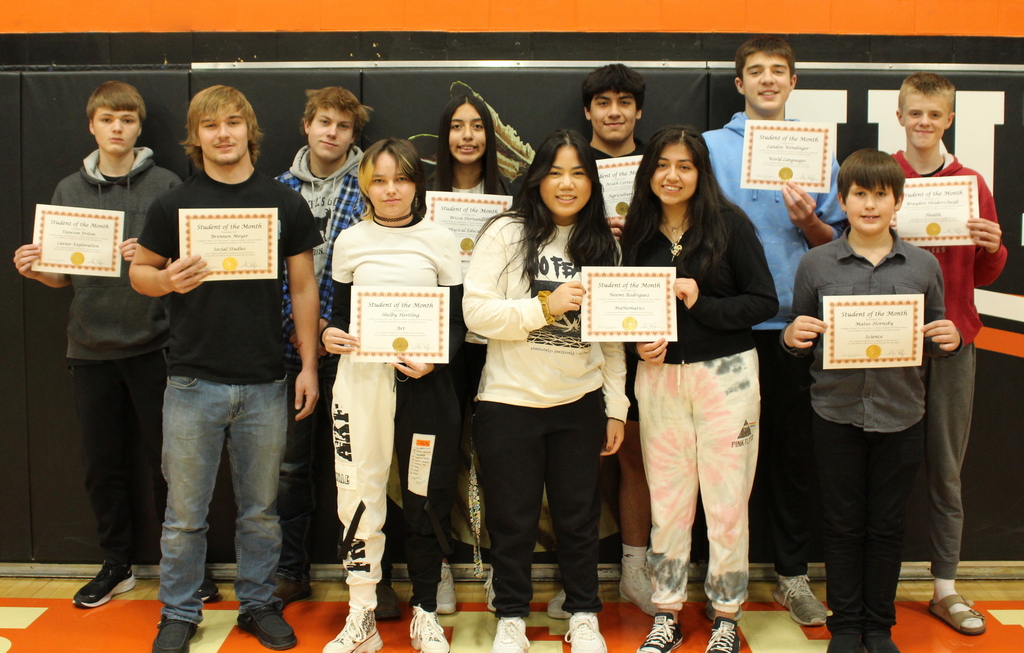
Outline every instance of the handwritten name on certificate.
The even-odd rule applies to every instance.
[[[800,185],[808,192],[829,192],[831,188],[831,170],[836,148],[836,125],[832,123],[818,123],[791,121],[764,121],[748,120],[745,127],[740,187],[746,189],[779,189],[787,182],[792,181]]]
[[[38,204],[36,208],[32,243],[40,245],[40,258],[31,266],[35,271],[80,275],[116,277],[120,276],[121,260],[119,245],[123,240],[124,212]]]
[[[605,204],[605,218],[624,217],[628,211],[632,199],[635,176],[641,160],[643,156],[630,156],[624,157],[604,159],[597,161],[597,166]]]
[[[923,355],[923,338],[924,294],[897,294],[893,295],[871,295],[827,296],[823,298],[824,320],[830,324],[823,338],[823,368],[828,369],[902,367],[921,365]]]
[[[676,317],[676,303],[673,287],[676,271],[674,267],[610,267],[584,266],[581,270],[581,281],[586,291],[581,309],[581,341],[646,342],[663,338],[673,342],[677,340]]]
[[[179,209],[179,241],[181,257],[198,254],[205,260],[211,273],[204,281],[239,279],[278,279],[278,216],[277,207],[268,208],[234,209]]]
[[[479,231],[488,219],[507,210],[513,201],[511,196],[502,195],[428,191],[426,195],[426,218],[446,227],[455,235],[460,247],[461,258],[465,267],[471,257]]]
[[[360,347],[350,355],[355,362],[399,362],[399,354],[423,363],[449,363],[448,331],[450,307],[449,289],[445,287],[353,287],[352,292],[350,333],[360,339]]]
[[[969,232],[967,221],[980,215],[977,176],[957,176],[907,179],[904,188],[904,201],[898,213],[897,227],[900,238],[919,246],[937,246],[974,245]]]

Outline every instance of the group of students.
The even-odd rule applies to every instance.
[[[701,134],[683,125],[659,128],[645,146],[634,135],[646,84],[637,72],[616,63],[590,73],[583,84],[583,105],[594,134],[558,130],[541,142],[509,209],[483,225],[464,278],[454,235],[426,218],[426,189],[508,194],[498,168],[491,110],[475,96],[457,96],[444,108],[432,179],[405,139],[387,138],[362,151],[356,145],[370,112],[349,92],[335,86],[310,92],[301,125],[309,141],[280,180],[298,195],[253,168],[261,136],[254,115],[242,93],[228,87],[209,87],[192,98],[185,145],[199,172],[183,183],[134,146],[145,110],[129,85],[108,81],[89,98],[90,125],[100,149],[58,187],[53,203],[127,210],[121,279],[44,274],[30,270],[39,247],[25,244],[14,254],[19,271],[48,285],[76,285],[69,327],[69,367],[75,380],[89,488],[107,556],[101,573],[81,590],[75,604],[92,608],[132,586],[130,517],[124,501],[132,424],[111,424],[111,406],[134,405],[142,422],[159,414],[162,402],[162,473],[167,482],[159,599],[165,604],[153,652],[187,651],[201,617],[207,510],[225,438],[232,461],[237,519],[239,625],[275,651],[296,645],[281,606],[311,596],[309,533],[316,443],[330,437],[350,601],[340,634],[325,646],[325,653],[371,653],[382,648],[375,619],[397,616],[383,532],[391,457],[397,456],[411,582],[412,646],[428,653],[450,650],[437,615],[456,610],[446,558],[451,552],[449,516],[457,495],[459,445],[465,419],[471,424],[490,537],[491,600],[498,621],[491,653],[524,653],[532,593],[530,567],[546,490],[564,591],[548,606],[549,615],[569,618],[567,639],[575,653],[605,653],[597,617],[600,457],[619,453],[623,569],[620,593],[655,619],[638,653],[667,653],[681,644],[692,528],[699,490],[708,522],[709,653],[741,650],[737,624],[748,587],[748,500],[756,474],[768,484],[778,582],[774,598],[806,627],[827,623],[825,608],[808,587],[808,482],[815,469],[821,480],[830,653],[891,653],[907,495],[922,459],[928,471],[935,594],[930,611],[963,634],[984,632],[984,616],[954,590],[963,521],[958,478],[970,427],[975,337],[981,325],[973,304],[973,287],[993,282],[1007,259],[990,192],[979,175],[982,214],[968,223],[976,246],[930,248],[930,253],[901,241],[891,224],[902,200],[903,178],[930,175],[977,175],[940,148],[953,117],[954,87],[937,74],[908,77],[896,113],[907,131],[907,150],[894,155],[864,149],[833,165],[831,194],[811,194],[788,182],[781,191],[740,190],[740,160],[747,119],[785,120],[785,102],[797,81],[791,46],[777,36],[751,38],[736,51],[736,86],[746,105],[724,128]],[[824,370],[822,297],[837,294],[924,293],[926,354],[923,368]],[[362,286],[447,286],[451,295],[448,363],[352,363],[350,354],[360,346],[351,331],[350,298]],[[677,270],[678,339],[675,342],[591,343],[580,341],[581,266],[669,266]],[[283,280],[202,283],[210,271],[198,256],[180,258],[177,243],[177,209],[278,207]],[[625,220],[606,221],[596,159],[642,153]],[[426,488],[409,488],[410,459],[417,447],[429,446],[430,466]],[[161,429],[150,428],[149,451],[157,451]],[[148,414],[140,393],[152,389]]]

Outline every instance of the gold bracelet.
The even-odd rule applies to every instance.
[[[552,324],[557,319],[550,314],[548,303],[549,296],[551,295],[551,291],[539,291],[537,297],[541,304],[543,313],[548,325]]]

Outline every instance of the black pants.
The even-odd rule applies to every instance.
[[[158,518],[162,520],[166,504],[167,492],[160,465],[162,441],[162,407],[167,375],[163,349],[149,353],[121,359],[75,364],[71,367],[77,412],[79,417],[87,494],[97,521],[99,541],[107,562],[115,564],[131,563],[134,552],[134,522],[132,512],[132,478],[138,471],[132,455],[138,446],[147,464],[141,472],[151,476]]]
[[[600,503],[598,480],[600,455],[607,429],[603,395],[599,389],[570,404],[545,408],[524,407],[492,402],[479,402],[474,420],[473,435],[481,465],[481,482],[485,494],[486,524],[491,540],[490,558],[494,570],[495,612],[498,617],[527,617],[532,596],[531,567],[545,487],[557,544],[557,558],[566,595],[564,608],[568,613],[601,611],[602,605],[598,595],[597,567],[598,563]]]
[[[831,633],[889,634],[895,622],[895,599],[901,564],[908,498],[924,453],[924,429],[922,421],[903,431],[894,433],[867,432],[855,426],[832,423],[815,414],[813,420],[816,454],[822,490],[823,530],[828,606],[833,611],[826,622]]]
[[[754,330],[753,334],[759,361],[759,377],[762,397],[759,438],[759,455],[756,476],[758,485],[766,484],[774,549],[775,571],[784,577],[807,574],[812,528],[807,505],[811,498],[811,484],[813,476],[813,449],[811,435],[810,368],[811,356],[796,357],[784,351],[779,342],[780,331],[775,330]]]

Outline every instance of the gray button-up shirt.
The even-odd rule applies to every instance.
[[[943,280],[937,259],[930,253],[903,241],[893,232],[894,241],[892,250],[877,266],[853,251],[847,239],[849,229],[839,239],[809,250],[803,257],[796,273],[791,322],[801,314],[823,319],[823,297],[840,295],[921,294],[925,296],[925,324],[944,318]],[[814,347],[799,350],[786,347],[792,354],[803,355],[813,350],[814,360],[812,367],[814,382],[811,389],[812,405],[821,417],[835,423],[850,424],[871,432],[896,432],[904,430],[918,422],[924,415],[925,397],[923,366],[906,367],[824,370],[822,345],[820,337]],[[924,352],[926,356],[950,356],[960,351],[947,352],[926,338]]]

